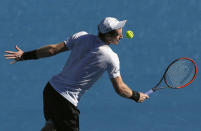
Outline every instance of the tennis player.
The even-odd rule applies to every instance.
[[[40,48],[32,51],[25,52],[16,45],[17,52],[9,51],[4,51],[9,54],[5,54],[6,59],[12,59],[11,64],[21,61],[28,60],[37,59],[45,57],[53,56],[57,54],[62,52],[71,50],[71,53],[62,71],[58,74],[52,77],[49,81],[44,89],[43,95],[44,107],[44,116],[46,120],[46,126],[41,130],[44,131],[50,130],[63,131],[79,131],[79,114],[80,112],[77,107],[79,101],[81,97],[102,75],[107,70],[110,79],[116,92],[121,96],[135,101],[141,103],[145,101],[149,96],[143,93],[135,91],[130,88],[124,83],[120,74],[120,64],[118,56],[110,47],[109,45],[113,44],[118,45],[119,41],[123,38],[122,29],[128,20],[119,21],[115,18],[111,17],[107,17],[102,20],[98,26],[99,35],[93,35],[83,31],[76,33],[69,38],[63,42],[57,44],[49,45]]]

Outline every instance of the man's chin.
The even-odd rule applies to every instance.
[[[117,45],[118,45],[120,41],[119,41],[114,44]]]
[[[119,41],[115,42],[112,43],[110,44],[117,45],[119,44]]]
[[[118,43],[111,43],[114,45],[118,45]]]

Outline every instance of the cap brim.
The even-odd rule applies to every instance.
[[[124,27],[127,21],[128,20],[125,20],[121,21],[116,25],[114,29],[119,29]]]

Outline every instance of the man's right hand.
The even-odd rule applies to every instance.
[[[144,102],[145,100],[149,98],[149,96],[148,95],[141,92],[138,93],[140,93],[140,97],[138,101],[140,103]]]
[[[13,64],[21,60],[21,56],[22,56],[24,52],[16,45],[16,48],[17,52],[10,51],[6,51],[4,52],[8,54],[4,55],[5,58],[8,59],[12,59],[14,60],[9,63],[12,64]]]

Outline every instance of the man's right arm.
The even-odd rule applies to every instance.
[[[125,84],[122,79],[121,76],[117,76],[119,77],[111,78],[111,81],[115,90],[120,96],[131,99],[135,100],[136,102],[140,102],[140,103],[149,98],[149,96],[143,93],[134,91]]]

